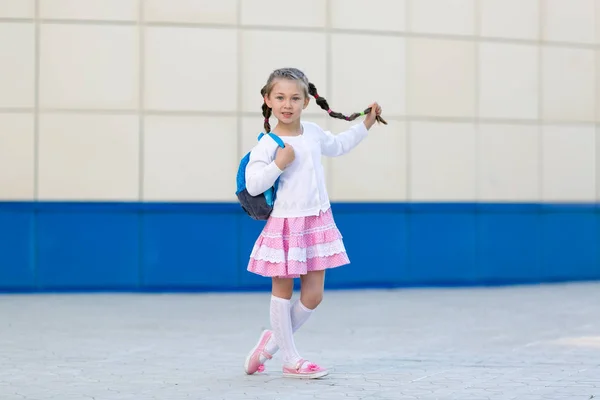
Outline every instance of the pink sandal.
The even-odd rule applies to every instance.
[[[295,378],[306,379],[315,379],[320,378],[327,375],[329,372],[328,370],[321,367],[316,364],[308,362],[304,359],[300,359],[294,367],[283,366],[283,377]]]
[[[256,346],[251,350],[246,359],[245,364],[245,370],[246,374],[250,375],[256,372],[263,372],[265,368],[263,364],[260,361],[261,355],[268,359],[272,359],[272,355],[265,351],[265,347],[272,335],[272,331],[268,330],[263,331],[259,340]]]

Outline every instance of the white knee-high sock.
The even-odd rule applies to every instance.
[[[295,346],[293,335],[291,319],[291,307],[290,300],[281,298],[275,296],[271,296],[270,315],[270,319],[275,342],[283,352],[283,360],[285,364],[294,364],[300,360],[300,356]]]
[[[314,311],[305,307],[301,302],[299,298],[292,304],[290,313],[292,328],[292,333],[294,333],[307,321]],[[265,351],[270,354],[273,355],[280,349],[276,341],[277,340],[270,339],[265,347]]]
[[[294,303],[291,308],[291,316],[292,328],[294,333],[307,321],[314,311],[304,306],[300,300],[301,299],[297,299]]]

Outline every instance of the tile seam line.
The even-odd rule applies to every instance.
[[[340,34],[386,36],[393,36],[411,38],[416,38],[486,42],[522,44],[535,46],[539,45],[551,47],[563,47],[598,50],[600,49],[600,44],[579,42],[535,40],[495,37],[476,35],[460,35],[419,32],[353,29],[326,27],[325,31],[322,27],[295,27],[260,25],[217,24],[173,22],[148,22],[108,20],[68,19],[54,19],[42,18],[37,21],[42,25],[62,24],[67,25],[129,26],[134,27],[140,25],[150,27],[167,27],[223,29],[258,30],[292,32],[306,32]],[[0,18],[0,23],[35,23],[36,19],[27,18],[23,19]]]

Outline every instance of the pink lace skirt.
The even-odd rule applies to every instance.
[[[269,218],[263,230],[259,236],[252,250],[248,267],[248,271],[267,277],[296,278],[308,272],[338,267],[350,263],[343,243],[342,236],[334,221],[331,208],[317,216],[290,218]]]

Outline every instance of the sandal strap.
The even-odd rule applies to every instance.
[[[273,356],[269,353],[266,351],[264,350],[260,353],[264,356],[268,359],[269,359],[269,360],[273,358]]]
[[[302,359],[301,359],[296,363],[295,367],[296,371],[299,371],[306,362],[306,360]]]

